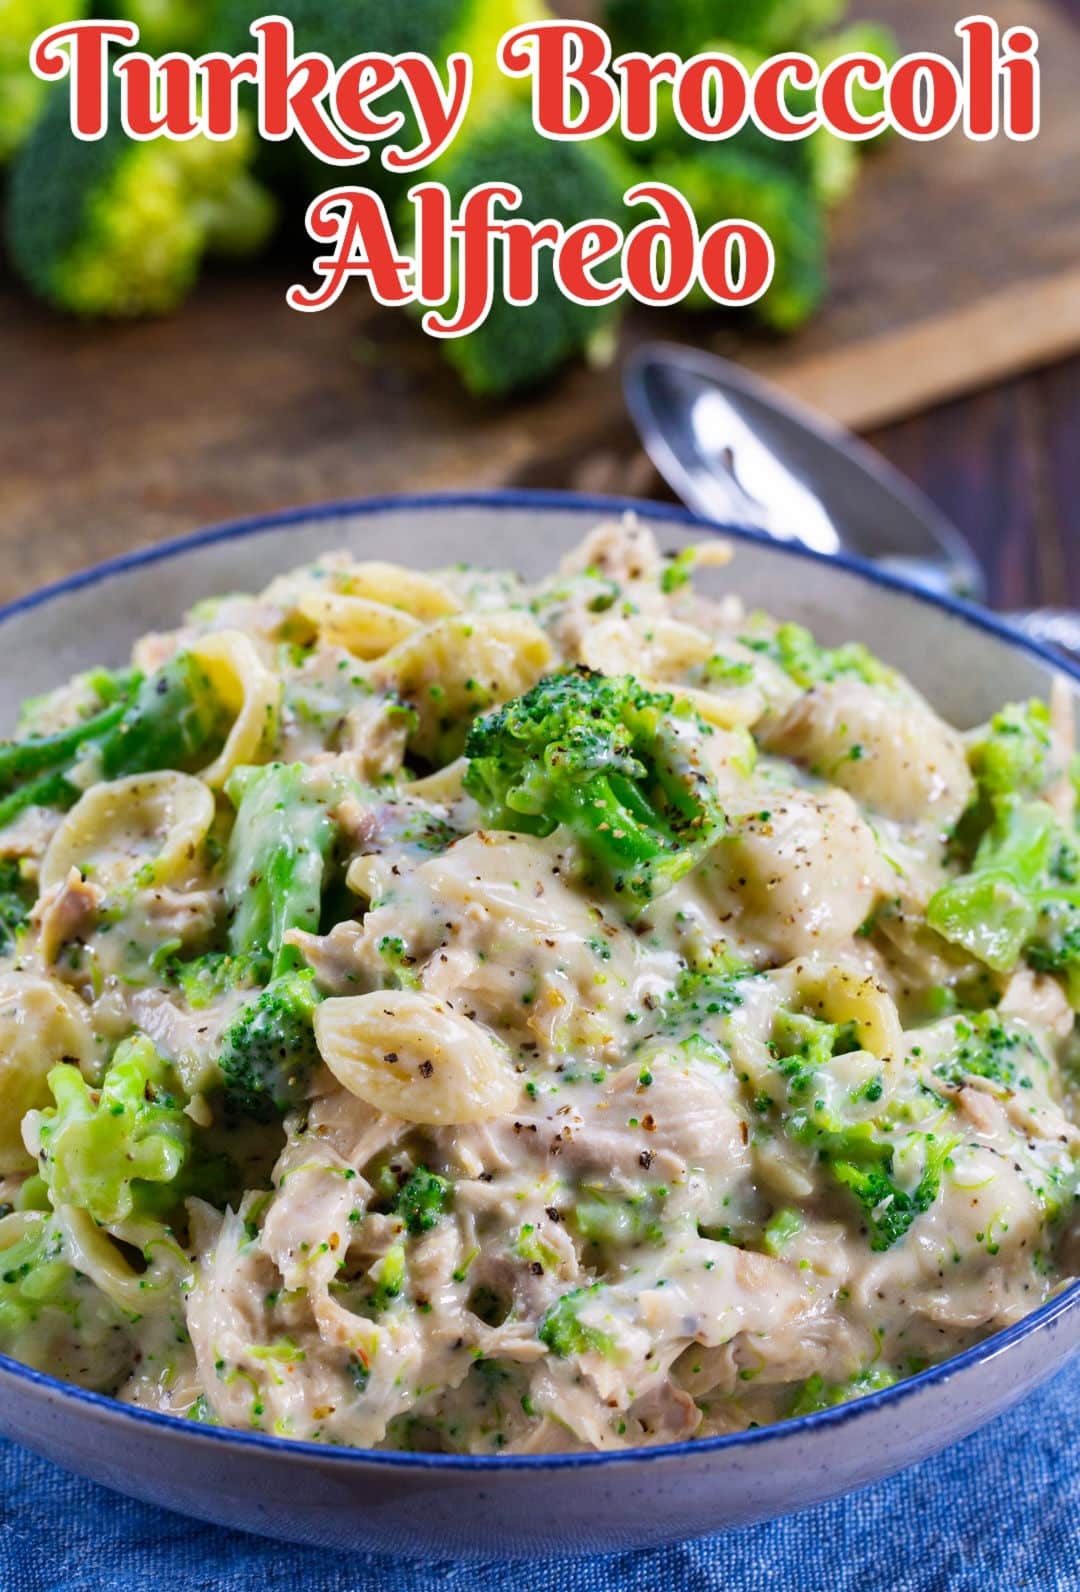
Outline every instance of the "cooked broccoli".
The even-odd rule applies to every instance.
[[[936,932],[1000,974],[1012,971],[1023,956],[1037,970],[1063,976],[1072,1005],[1080,1007],[1080,838],[1066,830],[1047,803],[1006,794],[992,800],[993,818],[977,849],[970,871],[942,888],[930,899],[926,920]]]
[[[467,738],[465,787],[484,809],[489,821],[504,828],[544,836],[563,823],[570,829],[589,859],[604,871],[615,891],[639,905],[669,889],[698,862],[723,831],[725,821],[702,755],[702,741],[709,732],[687,703],[647,690],[630,677],[611,678],[581,668],[542,680],[534,689],[474,723]]]
[[[230,917],[228,936],[232,954],[257,958],[273,977],[302,966],[302,957],[284,939],[291,929],[318,930],[327,861],[339,831],[330,811],[326,778],[300,763],[239,768],[232,776],[226,790],[237,811],[226,855],[224,890]]]
[[[511,101],[476,122],[468,123],[450,151],[430,168],[431,179],[445,183],[456,207],[474,186],[494,181],[515,184],[523,194],[519,215],[535,222],[552,218],[567,227],[601,217],[617,222],[627,214],[622,198],[629,181],[613,145],[603,142],[553,142],[535,132],[528,108]],[[529,306],[511,306],[497,291],[487,320],[471,334],[443,341],[443,353],[472,394],[495,397],[537,384],[552,375],[569,357],[582,353],[601,356],[613,339],[620,306],[589,307],[574,303],[557,289],[548,251],[540,251],[537,300]]]
[[[805,689],[851,676],[873,685],[891,685],[896,679],[895,672],[877,659],[863,644],[851,642],[832,649],[820,645],[809,630],[790,621],[779,626],[774,635],[766,637],[749,633],[739,638],[743,645],[770,658],[782,668],[796,684]]]
[[[423,1165],[414,1169],[393,1199],[392,1210],[402,1218],[409,1233],[417,1236],[435,1227],[446,1206],[452,1188],[447,1180],[433,1173]]]
[[[961,1085],[969,1076],[984,1078],[1009,1089],[1033,1087],[1033,1075],[1040,1071],[1045,1078],[1049,1064],[1031,1035],[1022,1025],[1011,1024],[993,1009],[982,1012],[956,1019],[954,1027],[956,1048],[933,1068],[935,1075],[950,1084]]]
[[[673,52],[688,58],[703,50],[719,36],[767,55],[791,48],[802,48],[810,39],[834,26],[844,15],[849,0],[607,0],[604,16],[605,25],[611,36],[616,55],[626,51],[641,51],[655,55]]]
[[[36,891],[33,883],[25,878],[19,862],[13,859],[0,860],[0,955],[8,954],[16,944],[18,934],[27,922],[36,897]]]
[[[0,1351],[50,1374],[84,1385],[111,1387],[123,1375],[129,1350],[124,1314],[83,1274],[74,1270],[60,1225],[48,1214],[29,1220],[23,1232],[0,1250]]]
[[[218,1065],[224,1086],[226,1107],[230,1112],[262,1122],[271,1121],[304,1098],[307,1081],[320,1060],[313,1029],[313,1015],[320,998],[314,986],[314,975],[306,970],[283,973],[245,1005],[224,1031],[218,1056]]]
[[[86,1211],[99,1223],[120,1222],[132,1216],[160,1216],[178,1202],[174,1184],[185,1163],[191,1144],[191,1125],[168,1066],[149,1039],[140,1035],[119,1045],[99,1089],[90,1088],[77,1067],[63,1064],[52,1069],[47,1077],[56,1105],[30,1115],[38,1138],[41,1173],[55,1206],[71,1205]]]
[[[80,781],[71,777],[78,766],[92,761],[104,780],[165,769],[190,769],[200,760],[207,761],[224,737],[227,713],[200,664],[188,653],[180,653],[147,678],[130,677],[125,694],[99,712],[56,734],[0,743],[0,828],[29,805],[69,807],[80,795]]]
[[[259,958],[246,955],[237,956],[220,952],[211,952],[187,962],[181,961],[174,955],[167,956],[160,968],[164,978],[179,986],[191,1010],[205,1009],[221,995],[235,989],[258,985]]]
[[[824,1075],[832,1058],[860,1048],[852,1024],[832,1025],[801,1013],[781,1011],[777,1017],[772,1040],[777,1072],[787,1095],[778,1105],[784,1130],[797,1143],[812,1148],[826,1173],[860,1203],[869,1230],[871,1250],[886,1251],[903,1237],[917,1216],[930,1208],[939,1195],[944,1167],[957,1141],[928,1132],[908,1133],[899,1147],[888,1137],[886,1128],[874,1121],[846,1121],[828,1103]],[[910,1178],[898,1181],[897,1155],[902,1148],[905,1161],[920,1158],[919,1176],[912,1187]],[[861,1095],[871,1103],[881,1095],[880,1080],[872,1079]],[[761,1109],[770,1110],[776,1103],[770,1094],[760,1096]]]
[[[52,93],[35,128],[13,162],[6,225],[9,252],[17,273],[34,293],[58,309],[89,317],[130,317],[166,313],[179,305],[194,286],[204,254],[247,255],[259,249],[269,236],[276,215],[273,201],[248,173],[255,149],[254,128],[245,120],[235,139],[132,142],[120,123],[119,82],[111,86],[109,128],[102,140],[86,142],[75,138],[70,127],[66,86]]]
[[[870,1368],[839,1384],[827,1384],[819,1372],[808,1379],[793,1401],[788,1411],[789,1418],[807,1415],[838,1406],[852,1400],[889,1387],[895,1383],[896,1375],[884,1368]]]
[[[1026,703],[1008,705],[992,718],[984,733],[968,746],[968,760],[981,794],[990,798],[1012,794],[1031,796],[1039,794],[1047,783],[1052,744],[1049,708],[1043,701],[1032,700]]]
[[[617,1346],[613,1337],[599,1328],[583,1322],[580,1318],[582,1309],[601,1293],[601,1285],[597,1284],[587,1288],[580,1288],[562,1295],[547,1311],[539,1323],[537,1336],[553,1354],[561,1359],[592,1352],[613,1360],[617,1355]]]
[[[33,126],[48,92],[47,85],[33,74],[29,65],[30,47],[41,32],[62,23],[81,20],[89,9],[88,0],[19,0],[0,0],[0,164],[7,162],[19,147]]]
[[[371,1309],[376,1313],[384,1312],[402,1293],[406,1279],[406,1259],[404,1245],[395,1243],[386,1252],[369,1270],[368,1277],[374,1286],[370,1298]]]

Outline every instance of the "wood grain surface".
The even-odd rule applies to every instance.
[[[250,270],[209,277],[182,314],[161,323],[93,328],[58,320],[0,280],[0,600],[90,562],[228,517],[329,497],[511,483],[648,493],[659,490],[626,422],[616,373],[575,370],[542,394],[512,405],[488,406],[467,401],[431,346],[404,318],[372,310],[359,292],[325,315],[300,317],[285,306],[282,285],[302,274],[311,252],[305,243]],[[1004,602],[1080,600],[1080,458],[1080,365],[1074,363],[874,434],[874,439],[937,498],[985,553]],[[908,254],[884,234],[859,269],[887,271],[913,299],[937,304],[957,278],[977,312],[995,247],[1014,268],[1023,220],[1020,183],[1000,207],[955,174],[948,179],[957,217],[910,233]],[[890,323],[845,264],[845,229],[855,224],[853,212],[839,223],[833,309],[794,345],[741,344],[742,356],[766,364],[784,354],[811,371],[828,337],[846,347],[834,317],[886,332]],[[1075,171],[1070,184],[1031,180],[1031,233],[1052,232],[1029,257],[1048,278],[1080,260],[1080,236],[1067,248],[1060,234],[1080,225]],[[896,171],[914,161],[902,185],[915,205],[932,184],[939,153],[895,144],[863,179],[864,202],[898,181]],[[701,338],[718,323],[653,315],[630,323],[627,342],[648,334]],[[939,0],[888,0],[904,18],[904,35],[923,39],[915,17],[953,15]],[[1055,78],[1050,93],[1076,111],[1080,67],[1068,87]],[[1064,34],[1050,55],[1080,61],[1080,34]],[[901,360],[889,379],[911,384],[910,360]],[[1009,15],[1030,18],[1035,0],[1015,0]],[[875,393],[890,371],[883,365],[871,378]],[[1003,292],[1016,289],[1006,271],[995,278]],[[887,0],[865,0],[864,9],[883,11]]]

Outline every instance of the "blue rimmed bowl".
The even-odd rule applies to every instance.
[[[131,1408],[63,1384],[0,1356],[0,1431],[73,1471],[135,1497],[236,1528],[332,1547],[429,1557],[495,1558],[645,1547],[768,1518],[862,1487],[942,1449],[1008,1409],[1080,1350],[1080,1284],[1075,1284],[1024,1320],[943,1365],[851,1404],[766,1429],[660,1448],[594,1455],[476,1458],[337,1449],[202,1426]],[[226,526],[103,565],[0,610],[0,722],[11,724],[19,701],[94,663],[122,663],[137,635],[175,624],[182,609],[207,594],[263,586],[273,575],[334,546],[423,567],[464,559],[541,575],[601,517],[632,507],[654,527],[664,547],[678,548],[713,528],[664,506],[556,494],[511,492],[329,504]],[[826,641],[861,639],[908,674],[946,717],[963,726],[983,720],[1005,701],[1045,693],[1055,672],[1077,685],[1080,675],[978,609],[925,594],[855,561],[828,559],[740,531],[732,583],[747,601],[807,624]]]

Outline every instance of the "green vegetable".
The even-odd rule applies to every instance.
[[[228,1111],[261,1122],[271,1121],[304,1098],[308,1081],[320,1059],[313,1032],[313,1014],[320,1000],[309,971],[283,972],[243,1007],[226,1029],[217,1058],[224,1086]]]
[[[213,952],[184,963],[173,957],[167,958],[161,970],[165,978],[179,986],[190,1008],[194,1010],[205,1009],[223,994],[236,989],[258,984],[259,958],[246,955],[235,956],[227,953]]]
[[[0,1249],[0,1351],[42,1370],[81,1384],[111,1388],[122,1375],[127,1354],[126,1321],[121,1311],[85,1276],[72,1267],[60,1225],[49,1214],[36,1221],[17,1239]]]
[[[926,920],[937,933],[1001,974],[1012,971],[1023,957],[1037,970],[1062,976],[1072,1004],[1080,1008],[1080,840],[1064,828],[1049,805],[1009,795],[992,800],[993,819],[976,852],[970,872],[945,886],[930,899]]]
[[[916,1217],[930,1208],[938,1197],[946,1163],[957,1141],[926,1132],[908,1133],[900,1146],[887,1137],[887,1129],[875,1121],[845,1121],[828,1102],[828,1067],[833,1058],[860,1048],[852,1025],[835,1026],[799,1013],[779,1013],[773,1035],[777,1072],[786,1085],[787,1099],[779,1105],[784,1130],[795,1142],[812,1148],[829,1178],[856,1198],[867,1224],[873,1251],[885,1251],[902,1239]],[[913,1187],[900,1185],[896,1156],[902,1148],[906,1159],[921,1157],[921,1174]],[[868,1088],[861,1098],[874,1100]],[[766,1108],[775,1103],[766,1095]]]
[[[1026,703],[1009,705],[992,718],[984,734],[968,747],[968,760],[982,795],[991,798],[1004,795],[1036,796],[1043,790],[1050,773],[1049,762],[1052,745],[1049,708],[1043,701],[1033,700]]]
[[[234,955],[255,957],[274,977],[303,965],[298,951],[284,943],[289,930],[318,931],[327,862],[338,832],[330,811],[332,792],[325,779],[302,763],[238,768],[228,783],[227,792],[237,811],[226,855],[224,891],[229,914],[228,946]]]
[[[132,677],[126,696],[94,715],[56,734],[0,743],[0,828],[29,805],[69,807],[80,795],[80,783],[70,778],[81,763],[92,763],[104,780],[165,769],[189,769],[209,760],[225,736],[225,711],[206,674],[190,653],[180,653],[146,679]]]
[[[395,1243],[370,1269],[368,1275],[374,1286],[370,1301],[372,1309],[378,1314],[385,1310],[402,1294],[406,1277],[406,1259],[403,1245]]]
[[[393,1200],[392,1210],[402,1218],[409,1234],[418,1236],[436,1226],[447,1205],[451,1192],[450,1182],[420,1165],[410,1175]]]
[[[883,1368],[865,1370],[842,1384],[826,1384],[819,1372],[809,1378],[794,1400],[788,1412],[789,1418],[807,1415],[837,1406],[893,1385],[897,1379],[894,1374]]]
[[[563,1295],[548,1309],[539,1323],[537,1335],[550,1351],[561,1359],[588,1353],[597,1353],[609,1359],[617,1358],[618,1350],[614,1337],[605,1332],[580,1320],[580,1312],[592,1299],[601,1294],[601,1284],[586,1288],[577,1289]]]
[[[16,947],[18,935],[27,922],[36,897],[34,884],[24,878],[18,861],[9,859],[0,861],[0,954],[7,955]]]
[[[1034,1074],[1047,1075],[1048,1062],[1029,1032],[1022,1026],[1010,1023],[992,1009],[971,1016],[957,1019],[954,1025],[955,1049],[934,1067],[934,1075],[953,1085],[960,1085],[970,1077],[981,1077],[1011,1089],[1019,1087],[1032,1089]]]
[[[133,1216],[160,1216],[178,1201],[173,1186],[187,1158],[192,1130],[168,1066],[147,1037],[138,1036],[119,1045],[99,1090],[90,1087],[75,1066],[57,1065],[47,1077],[56,1105],[33,1114],[40,1141],[40,1168],[54,1206],[73,1205],[90,1213],[98,1223],[115,1223]]]
[[[774,1256],[782,1255],[788,1244],[803,1229],[803,1219],[799,1212],[789,1207],[779,1211],[773,1216],[765,1229],[763,1237],[763,1246],[767,1253]]]
[[[836,648],[822,647],[807,629],[794,623],[787,623],[780,626],[771,638],[749,635],[740,638],[745,646],[770,658],[782,668],[796,684],[806,689],[842,678],[855,678],[873,685],[892,685],[896,679],[894,671],[879,661],[862,643],[847,643]]]
[[[601,1245],[631,1245],[662,1242],[663,1232],[659,1219],[663,1201],[656,1192],[627,1195],[592,1185],[586,1185],[580,1191],[573,1210],[573,1223],[580,1235],[588,1242]]]
[[[521,832],[547,836],[560,824],[567,825],[591,861],[602,869],[615,890],[639,905],[663,893],[694,867],[723,831],[724,820],[713,784],[705,770],[701,743],[710,732],[685,703],[647,690],[629,677],[613,678],[580,669],[546,678],[526,694],[474,723],[467,738],[465,787],[484,808],[490,823]]]
[[[41,118],[13,162],[7,212],[7,243],[13,266],[28,288],[55,308],[88,317],[131,317],[166,313],[177,307],[193,289],[204,255],[247,256],[263,246],[275,222],[275,204],[248,172],[255,152],[254,129],[245,121],[235,139],[134,142],[127,137],[120,122],[120,84],[114,79],[110,86],[108,131],[100,141],[80,141],[70,130],[66,84],[50,94]]]
[[[497,45],[502,35],[519,23],[548,15],[543,5],[534,0],[380,0],[285,0],[272,12],[293,22],[296,53],[320,52],[339,66],[363,51],[395,56],[422,53],[440,62],[456,51],[469,55],[474,65],[471,105],[477,110],[521,91],[497,71]],[[328,167],[295,138],[284,145],[264,146],[262,157],[268,177],[313,196],[326,190]],[[260,0],[218,0],[211,38],[214,46],[234,54],[252,49],[251,22],[269,13]],[[358,179],[390,200],[430,172],[393,173],[381,163],[382,144],[376,144]],[[420,141],[416,115],[406,92],[399,90],[378,98],[379,115],[399,114],[403,120],[402,128],[386,141],[410,149]]]
[[[517,214],[535,222],[554,219],[568,228],[586,220],[605,218],[617,222],[626,214],[622,196],[629,183],[619,157],[607,142],[551,142],[535,132],[528,108],[513,102],[466,126],[452,148],[430,169],[430,179],[446,184],[455,208],[476,185],[495,181],[517,185],[523,201]],[[540,250],[536,301],[529,305],[509,305],[497,290],[487,321],[468,336],[442,340],[442,351],[472,394],[492,398],[535,385],[551,376],[569,358],[580,353],[601,358],[612,344],[619,311],[618,304],[602,307],[582,306],[565,297],[556,286],[549,250]],[[496,270],[501,260],[502,244],[497,245]]]
[[[48,92],[47,85],[33,74],[29,65],[30,48],[39,34],[62,23],[81,20],[89,9],[88,0],[19,0],[0,0],[0,164],[7,162],[22,144],[40,112]]]
[[[658,161],[653,175],[681,192],[692,207],[701,235],[720,222],[736,217],[756,223],[771,237],[775,252],[775,275],[767,293],[752,306],[754,316],[775,331],[788,332],[799,328],[820,306],[826,291],[826,241],[822,216],[814,195],[811,178],[784,170],[772,156],[762,155],[756,139],[739,135],[728,142],[698,145],[684,157]],[[696,289],[686,300],[687,307],[714,310],[716,305],[703,289]]]
[[[703,50],[719,37],[750,48],[765,56],[805,45],[809,39],[833,27],[845,14],[848,0],[607,0],[603,21],[612,38],[615,54],[634,50],[656,55],[674,52],[688,59]]]

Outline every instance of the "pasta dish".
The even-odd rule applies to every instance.
[[[600,526],[541,583],[462,564],[430,574],[333,552],[249,595],[201,601],[174,632],[142,637],[127,668],[93,670],[24,705],[12,738],[0,744],[0,1351],[65,1380],[189,1420],[332,1444],[490,1454],[630,1448],[732,1432],[837,1405],[941,1361],[1037,1308],[1080,1269],[1076,1195],[1080,1147],[1080,829],[1071,696],[1010,704],[979,728],[953,729],[901,675],[858,642],[827,647],[798,625],[744,609],[721,540],[668,555],[633,517]]]

